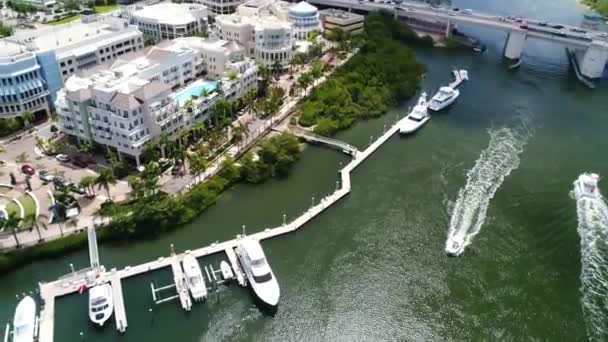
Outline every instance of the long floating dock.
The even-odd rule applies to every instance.
[[[81,274],[76,274],[55,281],[39,284],[40,290],[40,296],[44,304],[41,315],[39,342],[53,342],[54,310],[54,303],[56,298],[66,295],[76,293],[83,284],[89,287],[110,282],[114,290],[116,328],[123,333],[127,326],[127,321],[122,292],[122,280],[134,276],[168,267],[172,268],[174,276],[175,286],[182,306],[185,310],[189,310],[192,304],[184,280],[180,263],[185,253],[164,257],[134,266],[128,266],[122,269],[107,272],[102,268],[92,279],[88,279]],[[398,130],[399,125],[395,124],[364,150],[355,153],[352,159],[340,172],[341,184],[333,193],[323,198],[300,216],[290,222],[275,228],[271,228],[249,235],[249,237],[259,240],[268,239],[296,231],[338,201],[350,193],[351,189],[350,173],[394,135]],[[222,252],[226,253],[240,285],[245,286],[246,280],[238,262],[234,249],[238,245],[241,235],[234,239],[220,243],[216,243],[187,252],[197,258]],[[457,79],[459,83],[463,80]],[[335,141],[330,142],[335,145]]]

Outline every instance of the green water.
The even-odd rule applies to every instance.
[[[385,341],[499,340],[586,341],[585,323],[580,303],[580,251],[575,204],[568,196],[573,180],[582,172],[589,170],[608,175],[605,130],[608,125],[608,99],[605,85],[593,91],[582,88],[568,75],[561,47],[530,41],[522,69],[511,73],[500,63],[501,32],[478,32],[489,44],[488,52],[482,55],[466,52],[418,51],[419,58],[428,68],[424,89],[431,93],[449,78],[450,70],[456,66],[469,69],[471,81],[463,86],[459,100],[448,110],[434,116],[421,132],[410,138],[394,137],[354,172],[352,194],[294,234],[262,243],[281,288],[281,304],[275,317],[266,317],[256,308],[248,290],[231,285],[185,314],[176,301],[153,307],[149,283],[166,284],[171,281],[170,269],[127,280],[123,283],[129,326],[123,337],[115,332],[113,321],[101,330],[88,323],[86,295],[62,298],[57,302],[55,341],[80,341],[79,332],[84,331],[86,341]],[[291,219],[309,207],[312,195],[318,198],[334,190],[339,166],[349,159],[332,150],[309,146],[289,178],[259,186],[238,185],[220,197],[220,202],[191,225],[159,239],[130,246],[100,246],[101,261],[108,267],[120,267],[167,255],[171,242],[180,251],[231,238],[246,224],[248,233],[281,224],[284,212]],[[461,258],[447,258],[443,252],[452,204],[466,181],[466,174],[489,141],[488,129],[512,124],[520,117],[527,117],[534,132],[520,156],[520,166],[507,177],[490,203],[485,224]],[[69,270],[68,264],[87,265],[86,251],[51,261],[38,262],[0,278],[0,321],[12,320],[16,294],[35,290],[37,280],[51,280]],[[514,1],[508,5],[494,1],[484,2],[483,9],[533,8],[536,16],[575,22],[580,15],[573,1]],[[410,104],[405,104],[378,120],[361,123],[338,137],[362,148]],[[201,264],[219,263],[221,255],[200,259]],[[454,6],[478,8],[475,1],[460,1]]]

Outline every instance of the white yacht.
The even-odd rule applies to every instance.
[[[98,285],[93,287],[88,290],[89,294],[89,317],[92,322],[101,326],[110,318],[113,313],[114,306],[113,305],[113,301],[112,288],[110,284],[106,283],[107,284]]]
[[[438,93],[433,96],[429,104],[429,109],[435,111],[439,111],[447,107],[455,101],[458,97],[460,93],[458,89],[454,89],[448,86],[445,86],[440,88]]]
[[[18,304],[15,313],[13,324],[13,342],[30,342],[34,341],[34,337],[36,317],[36,305],[34,299],[29,296],[25,296]]]
[[[267,261],[259,241],[251,238],[244,238],[236,248],[235,251],[243,268],[250,285],[258,299],[270,307],[277,307],[280,295],[280,289],[277,281]]]
[[[427,95],[424,91],[420,97],[417,104],[413,109],[399,124],[399,130],[400,134],[407,134],[412,133],[417,130],[425,124],[430,118],[427,110],[429,105],[427,101]]]
[[[227,280],[228,279],[232,279],[234,276],[234,274],[231,267],[230,267],[229,263],[223,260],[220,264],[220,269],[222,273],[223,279]]]
[[[207,295],[207,290],[200,266],[198,262],[194,256],[188,254],[184,256],[182,261],[182,265],[186,278],[186,282],[192,296],[194,300],[199,301],[204,299]]]
[[[574,195],[577,200],[583,198],[600,199],[601,197],[598,188],[599,175],[592,173],[585,173],[580,175],[574,183]]]

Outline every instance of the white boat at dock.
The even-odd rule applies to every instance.
[[[438,93],[434,95],[429,104],[429,109],[435,111],[439,111],[449,106],[458,98],[460,94],[459,90],[448,86],[445,86],[440,88]]]
[[[199,301],[205,299],[208,293],[199,263],[198,262],[195,257],[187,253],[182,260],[182,267],[184,271],[186,279],[186,283],[191,294],[194,300]]]
[[[220,269],[224,280],[228,280],[234,278],[234,274],[231,267],[230,267],[229,263],[224,260],[220,263]]]
[[[424,91],[420,97],[417,104],[409,114],[403,119],[399,123],[399,134],[406,134],[413,133],[425,124],[430,118],[430,116],[427,109],[428,109],[429,104],[427,101],[427,95]]]
[[[259,242],[255,239],[246,237],[241,240],[235,251],[243,268],[250,285],[258,299],[268,306],[277,308],[280,296],[280,289],[277,281],[270,267],[267,262],[265,255]]]
[[[441,87],[438,92],[434,95],[429,103],[429,109],[433,111],[439,111],[446,108],[454,102],[460,96],[460,92],[457,88],[463,81],[467,81],[469,79],[468,75],[468,71],[463,69],[464,70],[454,70],[453,73],[455,80],[447,86]]]
[[[98,285],[93,287],[88,290],[89,294],[89,317],[92,322],[102,327],[108,319],[112,316],[114,308],[113,301],[112,288],[110,284],[106,283],[107,284]]]
[[[13,337],[12,342],[33,342],[35,337],[36,313],[36,304],[33,298],[26,296],[17,305],[13,322]]]

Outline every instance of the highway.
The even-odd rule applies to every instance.
[[[364,0],[308,0],[313,4],[332,7],[349,8],[366,11],[370,11],[384,9],[393,11],[399,16],[433,20],[448,21],[455,24],[471,25],[507,31],[525,31],[527,37],[531,37],[558,42],[572,47],[587,47],[594,41],[602,41],[608,45],[608,33],[599,31],[586,30],[556,23],[547,23],[542,21],[510,16],[505,17],[469,10],[459,10],[448,8],[432,7],[428,5],[413,3],[405,3],[398,6],[385,0],[381,3],[376,0],[372,1]]]

